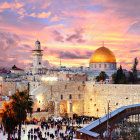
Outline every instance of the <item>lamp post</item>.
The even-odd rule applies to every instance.
[[[27,91],[29,96],[30,88],[30,83],[28,81],[27,87]]]
[[[107,106],[107,140],[109,140],[110,135],[109,137],[110,134],[109,133],[109,105],[110,101],[108,101]]]
[[[82,82],[83,86],[83,92],[85,96],[85,88],[86,84],[85,86],[85,81]],[[84,115],[84,100],[83,102],[83,117]]]
[[[1,81],[0,88],[0,95],[2,95],[2,83]]]

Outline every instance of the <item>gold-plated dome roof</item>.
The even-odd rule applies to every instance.
[[[108,48],[104,47],[101,47],[96,50],[95,51],[92,55],[90,59],[90,63],[116,63],[116,59],[115,56],[112,51],[111,52]]]

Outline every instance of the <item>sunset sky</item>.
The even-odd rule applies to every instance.
[[[24,68],[32,63],[32,55],[31,50],[34,49],[34,44],[37,39],[41,42],[42,49],[44,50],[44,55],[43,57],[44,65],[51,66],[58,66],[60,61],[61,56],[62,65],[69,66],[88,66],[90,57],[94,50],[102,46],[102,41],[106,42],[105,43],[105,47],[107,47],[114,52],[119,67],[120,63],[126,69],[131,69],[134,58],[137,57],[140,59],[140,0],[0,0],[0,67],[10,67],[15,64],[20,68]],[[140,69],[140,62],[139,67]]]

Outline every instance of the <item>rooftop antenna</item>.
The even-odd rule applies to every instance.
[[[60,58],[60,68],[61,66],[61,56]]]
[[[102,41],[102,45],[104,48],[104,41]]]

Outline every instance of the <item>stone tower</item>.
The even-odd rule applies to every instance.
[[[39,73],[39,71],[38,70],[42,68],[42,62],[43,50],[41,50],[41,46],[40,41],[37,40],[35,43],[35,50],[32,50],[33,58],[33,73],[36,74],[34,73]]]

